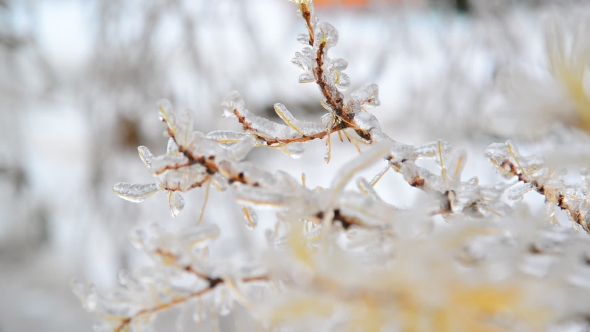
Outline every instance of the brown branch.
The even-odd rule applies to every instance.
[[[305,3],[302,3],[300,7],[302,14],[303,17],[306,22],[307,30],[308,28],[309,38],[309,43],[311,47],[312,45],[313,47],[315,39],[313,26],[311,21],[312,19],[310,10]]]
[[[217,277],[215,278],[210,277],[195,270],[190,266],[186,266],[184,270],[195,275],[200,278],[206,280],[209,285],[205,288],[181,298],[176,299],[166,303],[164,303],[152,308],[144,309],[136,313],[134,316],[125,318],[114,330],[114,332],[121,332],[139,316],[148,315],[182,304],[193,298],[201,296],[214,289],[218,284],[223,284],[225,280]],[[263,276],[258,276],[243,278],[241,282],[249,283],[247,282],[267,281],[269,280],[268,276],[262,275]],[[161,251],[165,254],[174,255]]]

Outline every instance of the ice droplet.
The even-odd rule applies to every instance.
[[[182,196],[176,191],[170,191],[168,196],[168,200],[172,216],[176,218],[179,213],[183,208],[185,204],[185,202]]]
[[[154,194],[160,190],[160,186],[154,183],[152,184],[132,184],[123,182],[119,182],[113,187],[113,191],[120,197],[126,200],[136,203],[142,202],[145,198],[150,196]]]
[[[248,229],[253,229],[257,226],[258,222],[258,216],[255,210],[250,207],[244,206],[243,208],[245,220],[246,220],[246,225]]]

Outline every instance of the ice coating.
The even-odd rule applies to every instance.
[[[160,189],[159,185],[154,183],[152,184],[132,184],[123,182],[119,182],[113,187],[113,191],[120,197],[131,202],[138,203],[143,202],[145,198],[149,197],[159,191]]]

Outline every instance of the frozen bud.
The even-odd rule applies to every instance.
[[[134,184],[119,182],[113,187],[113,191],[120,197],[131,202],[138,203],[142,202],[145,198],[150,196],[156,193],[162,188],[157,184]]]
[[[225,99],[221,104],[224,112],[222,117],[235,117],[234,110],[240,110],[244,108],[244,102],[240,94],[236,91],[232,91],[227,95]]]
[[[315,38],[315,43],[318,48],[320,44],[324,44],[325,49],[328,49],[337,45],[338,39],[338,31],[330,24],[326,22],[321,22],[318,26]]]
[[[172,216],[176,218],[180,211],[184,208],[185,202],[182,196],[176,191],[170,191],[168,196],[168,200]]]

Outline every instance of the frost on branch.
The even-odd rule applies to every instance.
[[[590,232],[590,180],[586,169],[582,169],[583,184],[567,184],[563,178],[564,172],[557,172],[545,164],[544,159],[536,156],[522,156],[517,148],[508,140],[506,143],[493,143],[486,150],[487,157],[496,167],[499,173],[506,178],[515,178],[519,181],[508,192],[509,197],[514,200],[520,200],[525,193],[533,190],[545,196],[546,209],[553,221],[556,206],[565,211],[570,220],[583,228],[586,232]]]

